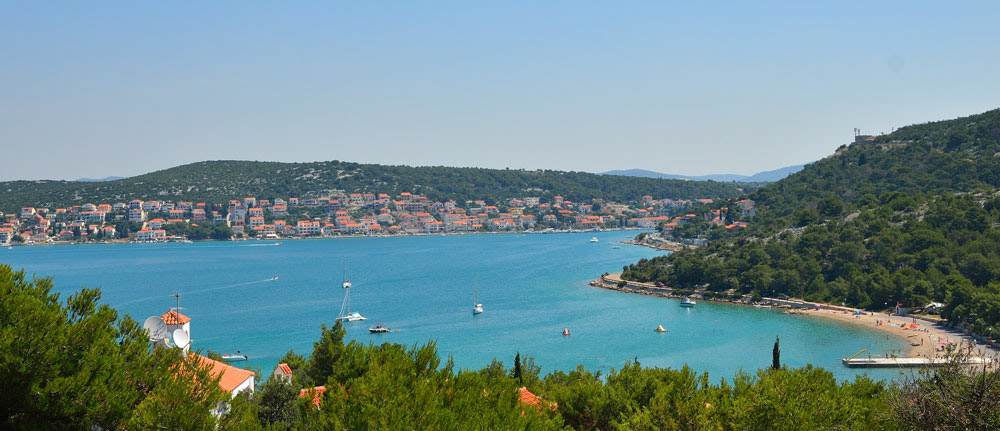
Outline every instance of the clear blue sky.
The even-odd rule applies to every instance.
[[[676,174],[750,173],[820,159],[851,139],[854,126],[868,133],[886,132],[903,125],[982,112],[1000,106],[999,2],[815,2],[703,4],[692,2],[326,2],[7,2],[0,4],[0,180],[128,176],[210,158],[291,161],[342,160],[390,164],[536,168],[591,171],[642,168]]]

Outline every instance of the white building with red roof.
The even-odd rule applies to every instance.
[[[278,380],[282,381],[287,384],[291,383],[293,374],[292,370],[287,363],[279,363],[272,373],[272,378]]]

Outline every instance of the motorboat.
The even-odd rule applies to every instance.
[[[697,304],[696,303],[694,299],[690,297],[686,297],[681,300],[680,305],[682,307],[693,307]]]
[[[387,333],[391,332],[391,329],[382,325],[381,323],[377,323],[374,327],[369,328],[369,332],[372,333]]]
[[[222,359],[227,362],[244,361],[248,359],[246,355],[241,353],[238,351],[234,354],[222,354]]]
[[[589,241],[589,242],[593,243],[597,243],[600,241],[596,238],[598,237],[592,237]]]

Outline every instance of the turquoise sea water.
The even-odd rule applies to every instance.
[[[435,338],[442,357],[452,356],[459,368],[480,368],[496,358],[510,364],[516,352],[534,357],[543,372],[574,369],[578,363],[593,371],[619,367],[635,357],[645,366],[691,367],[710,372],[712,379],[729,378],[739,369],[751,371],[770,365],[774,336],[781,335],[782,361],[789,366],[816,365],[832,371],[838,379],[847,379],[862,371],[843,368],[839,359],[866,348],[875,355],[906,347],[904,342],[853,325],[808,317],[782,315],[773,310],[702,302],[692,309],[680,308],[676,300],[620,293],[590,287],[587,283],[604,272],[620,271],[623,265],[663,253],[651,249],[626,245],[614,250],[610,244],[634,235],[628,232],[597,233],[600,244],[587,242],[595,233],[534,235],[483,235],[287,240],[274,247],[272,242],[209,242],[189,244],[136,244],[36,246],[0,250],[0,262],[42,276],[52,276],[64,298],[82,286],[102,288],[103,301],[139,320],[166,312],[175,302],[168,295],[179,291],[184,314],[190,317],[193,346],[226,354],[240,350],[251,358],[239,366],[258,366],[268,375],[282,355],[290,349],[308,355],[324,324],[332,324],[342,304],[343,261],[347,261],[347,277],[353,282],[352,307],[370,320],[348,323],[348,337],[364,342],[422,343]],[[479,298],[487,311],[479,316],[472,315],[474,277],[478,277]],[[370,334],[366,329],[379,321],[394,330],[391,334]],[[868,373],[877,378],[893,378],[899,371],[875,370]],[[658,323],[670,330],[666,334],[652,331]],[[562,328],[570,328],[572,336],[561,336]]]

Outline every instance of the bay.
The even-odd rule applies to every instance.
[[[602,273],[620,271],[622,266],[663,252],[626,244],[615,250],[611,244],[633,236],[634,232],[612,232],[532,235],[509,234],[352,238],[300,240],[226,242],[36,246],[0,250],[0,262],[39,276],[51,276],[64,299],[82,286],[102,288],[102,301],[141,322],[146,316],[162,314],[175,304],[169,294],[180,293],[182,313],[190,317],[193,347],[223,353],[244,352],[251,360],[235,364],[260,368],[267,376],[288,349],[308,355],[323,323],[331,326],[342,304],[345,261],[351,288],[352,307],[370,320],[347,323],[348,338],[365,343],[393,342],[413,345],[435,340],[443,359],[450,356],[459,368],[482,368],[495,358],[510,365],[516,353],[534,358],[544,374],[552,370],[572,370],[579,364],[588,369],[606,371],[636,358],[645,366],[680,367],[686,364],[697,370],[709,372],[713,381],[730,378],[740,369],[751,372],[771,364],[771,350],[776,336],[781,336],[782,362],[793,367],[811,364],[829,369],[840,380],[865,372],[877,379],[899,378],[899,371],[846,369],[839,360],[865,348],[875,356],[906,347],[904,341],[845,323],[779,314],[776,310],[702,302],[693,308],[681,308],[675,300],[609,291],[590,287],[587,283]],[[477,278],[485,314],[472,316],[473,282]],[[370,334],[366,328],[380,322],[394,330],[387,334]],[[669,329],[665,334],[652,331],[659,324]],[[573,333],[569,336],[560,335],[564,327]]]

